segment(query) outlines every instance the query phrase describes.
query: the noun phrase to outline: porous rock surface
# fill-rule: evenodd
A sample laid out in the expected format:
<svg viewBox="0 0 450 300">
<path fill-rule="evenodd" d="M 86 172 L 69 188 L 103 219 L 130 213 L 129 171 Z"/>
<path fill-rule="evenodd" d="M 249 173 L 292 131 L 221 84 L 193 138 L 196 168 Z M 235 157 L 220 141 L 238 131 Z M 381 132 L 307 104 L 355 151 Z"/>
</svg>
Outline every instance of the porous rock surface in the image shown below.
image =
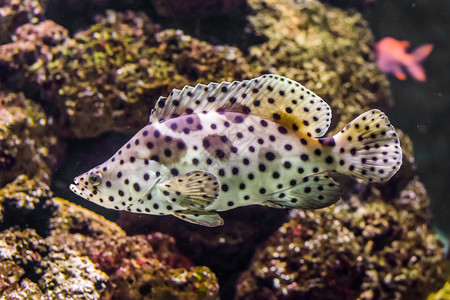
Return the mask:
<svg viewBox="0 0 450 300">
<path fill-rule="evenodd" d="M 145 236 L 128 237 L 117 225 L 96 214 L 62 199 L 52 197 L 52 193 L 46 185 L 29 179 L 24 174 L 0 190 L 0 269 L 0 298 L 6 299 L 80 299 L 161 299 L 165 297 L 183 299 L 217 299 L 218 287 L 216 276 L 207 267 L 195 266 L 185 257 L 179 253 L 172 237 L 157 233 Z"/>
</svg>

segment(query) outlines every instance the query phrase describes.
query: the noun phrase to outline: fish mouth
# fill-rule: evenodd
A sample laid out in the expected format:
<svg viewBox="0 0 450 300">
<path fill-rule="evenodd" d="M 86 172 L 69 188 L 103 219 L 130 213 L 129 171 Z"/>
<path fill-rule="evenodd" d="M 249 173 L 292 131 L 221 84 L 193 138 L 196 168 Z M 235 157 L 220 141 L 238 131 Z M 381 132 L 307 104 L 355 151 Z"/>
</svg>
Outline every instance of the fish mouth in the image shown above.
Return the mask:
<svg viewBox="0 0 450 300">
<path fill-rule="evenodd" d="M 81 197 L 86 198 L 86 197 L 82 191 L 74 184 L 70 184 L 70 187 L 69 185 L 70 190 L 76 194 Z"/>
</svg>

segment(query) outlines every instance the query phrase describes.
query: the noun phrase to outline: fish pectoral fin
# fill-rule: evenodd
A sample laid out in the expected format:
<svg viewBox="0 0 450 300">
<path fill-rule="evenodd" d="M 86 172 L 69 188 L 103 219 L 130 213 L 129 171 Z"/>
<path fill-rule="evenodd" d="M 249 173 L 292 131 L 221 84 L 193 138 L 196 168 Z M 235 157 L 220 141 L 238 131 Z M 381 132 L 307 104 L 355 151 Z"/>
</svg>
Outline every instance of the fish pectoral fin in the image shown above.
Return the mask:
<svg viewBox="0 0 450 300">
<path fill-rule="evenodd" d="M 224 222 L 222 218 L 216 213 L 204 211 L 184 210 L 180 210 L 182 211 L 174 211 L 173 215 L 185 221 L 199 225 L 205 226 L 208 227 L 215 227 L 223 225 Z"/>
<path fill-rule="evenodd" d="M 267 199 L 263 204 L 267 206 L 277 208 L 291 208 L 309 210 L 324 208 L 336 203 L 340 199 L 341 190 L 339 184 L 330 177 L 322 174 L 312 175 L 304 178 L 302 182 L 290 189 L 267 195 Z"/>
<path fill-rule="evenodd" d="M 175 203 L 181 206 L 192 209 L 202 210 L 216 201 L 219 195 L 220 183 L 217 177 L 213 174 L 209 172 L 200 170 L 196 170 L 182 175 L 179 175 L 170 179 L 163 183 L 158 184 L 158 187 L 167 198 L 167 202 Z"/>
</svg>

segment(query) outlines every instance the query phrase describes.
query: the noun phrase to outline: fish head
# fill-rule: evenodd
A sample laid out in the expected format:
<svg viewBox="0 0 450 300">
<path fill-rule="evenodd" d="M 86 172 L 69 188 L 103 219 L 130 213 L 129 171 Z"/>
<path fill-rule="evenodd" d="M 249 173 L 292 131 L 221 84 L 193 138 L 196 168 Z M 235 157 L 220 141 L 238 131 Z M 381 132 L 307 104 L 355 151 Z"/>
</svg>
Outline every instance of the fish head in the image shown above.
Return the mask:
<svg viewBox="0 0 450 300">
<path fill-rule="evenodd" d="M 72 192 L 85 199 L 107 208 L 118 209 L 125 210 L 151 192 L 155 185 L 161 178 L 161 171 L 164 167 L 156 161 L 138 158 L 132 162 L 125 162 L 119 159 L 111 159 L 104 163 L 82 174 L 74 179 L 74 183 L 69 186 Z"/>
</svg>

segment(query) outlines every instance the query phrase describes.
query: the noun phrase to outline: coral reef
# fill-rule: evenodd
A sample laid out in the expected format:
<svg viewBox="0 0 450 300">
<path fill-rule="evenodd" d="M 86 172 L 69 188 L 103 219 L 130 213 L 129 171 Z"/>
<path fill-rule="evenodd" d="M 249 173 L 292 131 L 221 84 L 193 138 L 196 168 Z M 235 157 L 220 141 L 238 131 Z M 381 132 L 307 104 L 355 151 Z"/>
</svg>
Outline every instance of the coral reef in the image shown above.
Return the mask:
<svg viewBox="0 0 450 300">
<path fill-rule="evenodd" d="M 368 201 L 359 201 L 316 212 L 307 212 L 293 211 L 289 222 L 283 225 L 256 254 L 250 267 L 241 277 L 237 289 L 237 299 L 291 299 L 297 297 L 320 299 L 422 299 L 427 293 L 442 284 L 442 266 L 444 259 L 441 246 L 424 220 L 407 210 L 414 207 L 414 211 L 420 216 L 420 209 L 427 209 L 427 198 L 422 185 L 415 180 L 403 191 L 397 200 L 399 205 L 391 205 L 376 196 L 371 196 Z"/>
<path fill-rule="evenodd" d="M 56 166 L 57 160 L 61 155 L 64 149 L 64 145 L 59 140 L 52 130 L 51 121 L 45 114 L 39 105 L 24 97 L 23 94 L 8 93 L 0 92 L 0 186 L 12 181 L 19 175 L 24 174 L 37 179 L 46 183 L 50 183 L 52 169 Z"/>
<path fill-rule="evenodd" d="M 96 214 L 62 199 L 53 198 L 48 186 L 29 179 L 23 175 L 0 190 L 0 242 L 0 269 L 4 270 L 0 279 L 0 298 L 6 298 L 21 294 L 28 299 L 43 297 L 50 299 L 99 299 L 100 295 L 106 299 L 133 299 L 175 297 L 179 299 L 217 299 L 218 287 L 216 276 L 207 267 L 195 266 L 177 250 L 174 238 L 158 233 L 145 236 L 128 237 L 117 225 Z"/>
<path fill-rule="evenodd" d="M 237 288 L 236 299 L 290 299 L 297 298 L 330 299 L 422 299 L 430 292 L 441 286 L 444 280 L 445 271 L 444 266 L 445 258 L 442 247 L 430 225 L 431 221 L 428 196 L 423 186 L 414 176 L 412 149 L 409 139 L 401 134 L 401 142 L 405 145 L 404 160 L 408 162 L 404 170 L 395 176 L 393 181 L 383 185 L 359 187 L 359 193 L 354 187 L 353 192 L 346 201 L 341 201 L 335 206 L 322 210 L 308 212 L 300 211 L 292 211 L 289 220 L 257 251 L 248 270 L 241 275 Z"/>
<path fill-rule="evenodd" d="M 12 34 L 16 28 L 24 24 L 29 23 L 37 23 L 43 20 L 46 6 L 48 0 L 7 0 L 0 3 L 0 44 L 6 43 L 11 41 L 10 39 Z"/>
<path fill-rule="evenodd" d="M 14 43 L 1 46 L 0 53 L 6 53 L 0 56 L 0 80 L 23 90 L 25 94 L 36 95 L 58 112 L 55 116 L 55 122 L 67 131 L 67 135 L 73 135 L 77 137 L 93 137 L 110 130 L 135 130 L 147 123 L 150 109 L 159 96 L 168 94 L 171 89 L 198 82 L 209 82 L 213 80 L 230 80 L 242 78 L 247 66 L 238 49 L 225 46 L 213 46 L 184 35 L 181 31 L 167 30 L 163 32 L 142 13 L 117 13 L 109 11 L 107 17 L 99 17 L 96 24 L 89 29 L 78 33 L 71 39 L 62 33 L 55 42 L 54 32 L 60 33 L 65 31 L 54 23 L 45 30 L 37 28 L 44 25 L 30 25 L 37 31 L 49 36 L 33 36 L 35 43 L 25 48 L 27 38 L 18 34 Z M 14 72 L 17 76 L 9 76 L 1 68 Z M 50 39 L 54 46 L 50 49 L 41 45 L 48 45 Z"/>
<path fill-rule="evenodd" d="M 60 297 L 67 299 L 99 299 L 99 293 L 107 280 L 107 276 L 101 271 L 96 269 L 93 263 L 86 257 L 80 257 L 79 254 L 70 250 L 56 249 L 51 249 L 50 245 L 32 229 L 19 230 L 9 229 L 0 233 L 0 240 L 4 241 L 0 247 L 0 264 L 2 268 L 15 275 L 13 281 L 5 280 L 2 288 L 1 298 L 7 298 L 12 297 L 19 292 L 15 287 L 20 286 L 21 291 L 23 296 L 28 299 L 42 295 L 49 299 L 56 299 Z"/>
</svg>

